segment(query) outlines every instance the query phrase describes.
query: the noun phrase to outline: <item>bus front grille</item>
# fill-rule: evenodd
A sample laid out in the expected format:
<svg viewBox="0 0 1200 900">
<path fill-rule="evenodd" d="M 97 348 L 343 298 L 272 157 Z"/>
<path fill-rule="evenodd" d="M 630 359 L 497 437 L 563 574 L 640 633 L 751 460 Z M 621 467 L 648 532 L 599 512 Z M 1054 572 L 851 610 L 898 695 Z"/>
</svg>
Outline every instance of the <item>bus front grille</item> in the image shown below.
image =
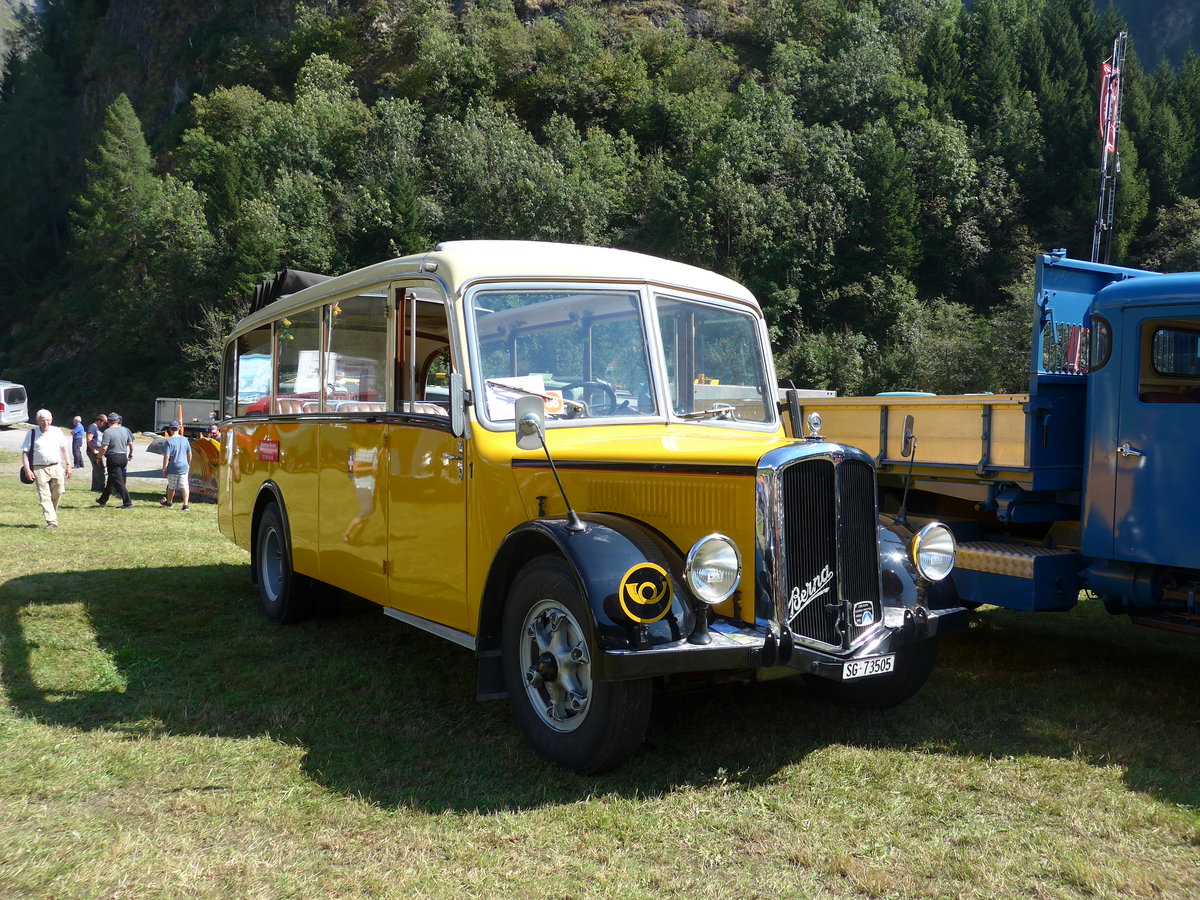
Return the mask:
<svg viewBox="0 0 1200 900">
<path fill-rule="evenodd" d="M 815 457 L 796 461 L 781 472 L 782 503 L 784 622 L 799 639 L 844 649 L 879 620 L 879 574 L 873 468 L 860 460 Z"/>
</svg>

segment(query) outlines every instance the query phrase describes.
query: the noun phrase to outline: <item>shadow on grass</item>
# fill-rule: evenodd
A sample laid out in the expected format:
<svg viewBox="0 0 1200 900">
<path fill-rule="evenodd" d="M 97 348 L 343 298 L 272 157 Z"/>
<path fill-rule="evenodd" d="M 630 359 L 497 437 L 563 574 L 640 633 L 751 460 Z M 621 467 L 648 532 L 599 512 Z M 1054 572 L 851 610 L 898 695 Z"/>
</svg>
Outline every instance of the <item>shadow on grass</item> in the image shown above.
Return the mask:
<svg viewBox="0 0 1200 900">
<path fill-rule="evenodd" d="M 338 616 L 282 629 L 258 617 L 245 565 L 33 575 L 0 585 L 0 663 L 4 690 L 17 714 L 71 728 L 129 735 L 196 734 L 230 738 L 266 736 L 304 748 L 307 774 L 332 790 L 388 806 L 487 811 L 576 801 L 599 792 L 641 797 L 718 779 L 750 785 L 771 783 L 782 769 L 831 744 L 969 757 L 1033 756 L 1121 766 L 1132 789 L 1200 809 L 1200 725 L 1189 690 L 1200 662 L 1200 645 L 1184 637 L 1145 631 L 1095 610 L 1039 616 L 986 611 L 966 633 L 946 638 L 938 668 L 920 695 L 895 711 L 864 713 L 822 705 L 792 681 L 660 697 L 646 744 L 632 762 L 605 777 L 585 778 L 557 769 L 531 754 L 503 703 L 476 703 L 473 656 L 467 651 L 387 619 L 372 604 L 350 600 Z M 81 599 L 95 647 L 70 645 L 69 652 L 106 656 L 120 686 L 69 679 L 79 689 L 41 688 L 43 661 L 64 645 L 40 648 L 38 616 Z"/>
</svg>

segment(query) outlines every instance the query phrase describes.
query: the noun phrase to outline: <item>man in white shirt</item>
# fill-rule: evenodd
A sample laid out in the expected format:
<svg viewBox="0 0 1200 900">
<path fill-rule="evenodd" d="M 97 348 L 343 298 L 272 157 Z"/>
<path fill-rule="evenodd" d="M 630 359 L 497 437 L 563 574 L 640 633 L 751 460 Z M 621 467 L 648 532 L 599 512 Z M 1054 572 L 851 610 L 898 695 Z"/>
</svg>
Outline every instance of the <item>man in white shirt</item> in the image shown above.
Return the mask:
<svg viewBox="0 0 1200 900">
<path fill-rule="evenodd" d="M 35 481 L 47 528 L 57 528 L 57 509 L 66 480 L 72 473 L 72 466 L 68 454 L 70 445 L 67 438 L 60 429 L 52 427 L 53 416 L 47 409 L 39 409 L 35 417 L 37 427 L 30 432 L 23 448 L 22 465 Z"/>
</svg>

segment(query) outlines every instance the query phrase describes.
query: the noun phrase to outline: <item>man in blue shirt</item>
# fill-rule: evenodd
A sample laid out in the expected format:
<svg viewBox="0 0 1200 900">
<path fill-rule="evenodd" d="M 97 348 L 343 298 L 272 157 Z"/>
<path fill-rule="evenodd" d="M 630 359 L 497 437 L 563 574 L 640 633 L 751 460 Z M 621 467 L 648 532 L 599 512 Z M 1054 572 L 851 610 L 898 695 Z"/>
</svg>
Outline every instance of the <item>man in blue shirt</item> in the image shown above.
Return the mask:
<svg viewBox="0 0 1200 900">
<path fill-rule="evenodd" d="M 82 469 L 83 465 L 82 452 L 85 430 L 80 416 L 75 416 L 73 420 L 72 433 L 72 440 L 73 466 L 76 469 Z"/>
<path fill-rule="evenodd" d="M 166 497 L 158 502 L 164 507 L 172 507 L 176 489 L 181 492 L 182 510 L 189 510 L 190 489 L 189 484 L 190 462 L 192 453 L 190 441 L 180 434 L 180 422 L 172 421 L 168 428 L 169 436 L 164 443 L 162 473 L 167 479 Z"/>
</svg>

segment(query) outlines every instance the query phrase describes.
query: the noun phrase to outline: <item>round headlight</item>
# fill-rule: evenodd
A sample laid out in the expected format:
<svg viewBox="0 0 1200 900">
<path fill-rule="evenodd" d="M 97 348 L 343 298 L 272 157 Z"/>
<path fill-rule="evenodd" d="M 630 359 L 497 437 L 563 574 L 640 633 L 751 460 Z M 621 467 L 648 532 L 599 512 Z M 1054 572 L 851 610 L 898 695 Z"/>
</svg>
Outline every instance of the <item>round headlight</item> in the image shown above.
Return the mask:
<svg viewBox="0 0 1200 900">
<path fill-rule="evenodd" d="M 740 584 L 741 564 L 740 554 L 732 540 L 722 534 L 711 534 L 698 541 L 689 552 L 684 571 L 685 579 L 692 593 L 706 604 L 716 605 L 728 598 Z"/>
<path fill-rule="evenodd" d="M 921 575 L 931 581 L 940 581 L 950 574 L 954 566 L 956 555 L 956 542 L 954 536 L 945 526 L 938 523 L 932 523 L 921 529 L 912 541 L 912 559 Z"/>
</svg>

